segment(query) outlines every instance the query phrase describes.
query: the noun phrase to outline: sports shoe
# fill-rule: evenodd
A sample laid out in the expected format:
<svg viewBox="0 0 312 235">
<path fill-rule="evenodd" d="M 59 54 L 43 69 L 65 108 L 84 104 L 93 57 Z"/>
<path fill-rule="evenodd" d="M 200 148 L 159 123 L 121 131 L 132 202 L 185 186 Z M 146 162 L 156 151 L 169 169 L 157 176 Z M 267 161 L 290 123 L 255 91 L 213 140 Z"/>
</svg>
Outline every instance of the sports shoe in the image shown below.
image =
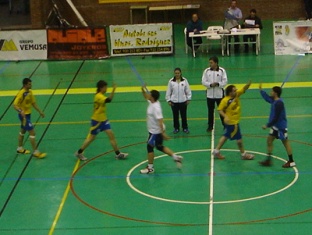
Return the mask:
<svg viewBox="0 0 312 235">
<path fill-rule="evenodd" d="M 253 160 L 254 159 L 254 155 L 249 153 L 245 153 L 245 154 L 246 155 L 242 156 L 242 160 Z"/>
<path fill-rule="evenodd" d="M 147 167 L 141 170 L 140 171 L 141 174 L 150 174 L 154 173 L 154 168 L 149 168 L 147 165 Z"/>
<path fill-rule="evenodd" d="M 183 157 L 181 156 L 176 156 L 176 158 L 174 158 L 174 162 L 176 162 L 177 168 L 181 169 L 182 167 L 182 163 Z"/>
<path fill-rule="evenodd" d="M 34 151 L 33 156 L 40 159 L 45 157 L 47 154 L 46 153 L 42 153 L 38 151 L 39 152 L 35 152 Z"/>
<path fill-rule="evenodd" d="M 272 165 L 272 161 L 270 160 L 265 160 L 258 163 L 263 166 L 267 166 L 267 167 Z"/>
<path fill-rule="evenodd" d="M 223 156 L 223 154 L 222 156 L 220 152 L 216 152 L 214 149 L 213 152 L 214 158 L 222 160 L 226 158 Z"/>
<path fill-rule="evenodd" d="M 17 153 L 20 154 L 28 154 L 31 152 L 29 150 L 23 149 L 18 150 L 17 148 Z"/>
<path fill-rule="evenodd" d="M 87 160 L 87 158 L 82 154 L 84 153 L 80 153 L 76 152 L 75 155 L 77 158 L 83 161 Z"/>
<path fill-rule="evenodd" d="M 284 168 L 290 168 L 296 166 L 295 162 L 293 161 L 287 161 L 286 163 L 281 166 Z"/>
<path fill-rule="evenodd" d="M 189 130 L 186 128 L 187 129 L 183 129 L 183 132 L 187 134 L 189 134 Z"/>
<path fill-rule="evenodd" d="M 125 159 L 128 155 L 128 153 L 122 153 L 120 152 L 119 154 L 115 156 L 115 158 L 121 160 L 121 159 Z"/>
<path fill-rule="evenodd" d="M 179 131 L 179 129 L 174 129 L 173 134 L 177 134 Z"/>
</svg>

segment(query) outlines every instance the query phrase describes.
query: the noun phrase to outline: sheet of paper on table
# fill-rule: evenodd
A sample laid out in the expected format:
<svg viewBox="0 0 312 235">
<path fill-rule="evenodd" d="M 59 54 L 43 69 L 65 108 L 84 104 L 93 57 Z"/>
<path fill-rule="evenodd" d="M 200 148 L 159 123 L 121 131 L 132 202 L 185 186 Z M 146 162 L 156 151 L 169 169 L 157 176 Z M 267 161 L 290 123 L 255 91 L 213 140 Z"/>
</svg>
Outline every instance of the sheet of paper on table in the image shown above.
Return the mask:
<svg viewBox="0 0 312 235">
<path fill-rule="evenodd" d="M 251 25 L 255 25 L 255 20 L 250 20 L 246 19 L 245 22 L 246 24 Z"/>
</svg>

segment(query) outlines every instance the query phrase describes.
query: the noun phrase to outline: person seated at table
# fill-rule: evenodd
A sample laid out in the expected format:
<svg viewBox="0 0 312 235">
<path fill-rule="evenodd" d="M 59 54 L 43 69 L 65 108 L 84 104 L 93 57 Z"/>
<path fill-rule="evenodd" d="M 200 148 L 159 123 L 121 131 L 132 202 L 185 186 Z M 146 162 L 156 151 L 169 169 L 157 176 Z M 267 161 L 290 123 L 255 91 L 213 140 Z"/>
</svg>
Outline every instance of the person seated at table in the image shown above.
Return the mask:
<svg viewBox="0 0 312 235">
<path fill-rule="evenodd" d="M 237 2 L 236 0 L 232 0 L 231 3 L 230 7 L 225 11 L 224 16 L 225 16 L 224 29 L 228 29 L 229 30 L 233 28 L 238 28 L 239 26 L 239 22 L 242 18 L 242 12 L 237 6 Z M 235 43 L 238 43 L 239 41 L 239 36 L 235 34 L 234 39 Z M 236 52 L 237 51 L 239 50 L 239 44 L 234 44 L 234 48 Z M 229 37 L 229 41 L 231 41 L 231 37 Z"/>
<path fill-rule="evenodd" d="M 242 28 L 257 28 L 261 29 L 263 28 L 261 19 L 256 15 L 256 10 L 251 8 L 249 16 L 245 18 Z M 256 40 L 256 35 L 245 35 L 244 34 L 243 39 L 245 43 L 245 52 L 248 52 L 249 49 L 248 40 L 251 42 L 255 42 Z M 256 48 L 256 44 L 253 44 L 253 50 L 257 49 Z"/>
<path fill-rule="evenodd" d="M 203 26 L 202 22 L 199 18 L 197 14 L 193 14 L 191 20 L 187 22 L 186 28 L 187 30 L 187 45 L 192 48 L 192 42 L 192 38 L 189 37 L 189 33 L 191 32 L 198 33 L 202 30 L 203 30 Z M 199 44 L 202 44 L 202 38 L 200 37 L 196 37 L 193 40 L 194 40 L 194 44 L 195 44 L 194 48 L 196 51 L 199 47 Z"/>
</svg>

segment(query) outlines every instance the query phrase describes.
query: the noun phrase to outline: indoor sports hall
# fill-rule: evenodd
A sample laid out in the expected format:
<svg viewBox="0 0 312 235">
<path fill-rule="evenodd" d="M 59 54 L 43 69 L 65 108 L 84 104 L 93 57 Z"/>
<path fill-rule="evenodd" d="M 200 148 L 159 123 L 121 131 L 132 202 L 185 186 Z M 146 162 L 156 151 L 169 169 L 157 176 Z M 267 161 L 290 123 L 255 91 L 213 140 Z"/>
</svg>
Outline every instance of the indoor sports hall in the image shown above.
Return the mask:
<svg viewBox="0 0 312 235">
<path fill-rule="evenodd" d="M 185 53 L 183 25 L 174 25 L 175 53 L 171 56 L 139 56 L 117 57 L 100 60 L 0 62 L 0 131 L 1 135 L 0 148 L 0 234 L 37 235 L 45 234 L 64 235 L 92 234 L 127 235 L 141 234 L 244 235 L 310 234 L 312 229 L 311 177 L 312 127 L 312 84 L 311 55 L 275 56 L 273 47 L 272 21 L 264 21 L 264 28 L 261 32 L 261 47 L 258 57 L 253 51 L 235 53 L 222 57 L 219 45 L 210 46 L 208 54 L 205 47 L 200 48 L 194 59 L 190 52 Z M 256 156 L 251 162 L 241 160 L 236 143 L 228 140 L 222 150 L 226 160 L 213 159 L 211 152 L 224 131 L 216 111 L 215 116 L 215 127 L 211 134 L 207 132 L 207 111 L 205 89 L 201 84 L 202 71 L 208 66 L 208 58 L 213 55 L 218 56 L 220 66 L 226 69 L 229 83 L 241 87 L 251 79 L 253 85 L 241 98 L 242 114 L 240 123 L 245 149 Z M 182 169 L 177 169 L 173 160 L 156 150 L 155 173 L 150 175 L 141 175 L 139 170 L 146 166 L 146 142 L 148 134 L 146 127 L 146 113 L 147 103 L 141 93 L 142 80 L 149 90 L 155 89 L 161 92 L 161 101 L 167 133 L 172 138 L 164 144 L 184 158 Z M 269 132 L 261 128 L 268 120 L 270 105 L 263 100 L 258 89 L 260 82 L 268 93 L 273 86 L 283 86 L 283 98 L 286 106 L 290 139 L 296 167 L 285 169 L 281 166 L 288 160 L 284 147 L 279 140 L 274 141 L 273 164 L 270 168 L 258 165 L 266 156 L 266 138 Z M 126 160 L 116 160 L 114 152 L 105 133 L 101 133 L 85 152 L 88 161 L 80 161 L 74 155 L 88 134 L 96 84 L 101 78 L 109 83 L 108 95 L 114 82 L 118 85 L 113 101 L 107 105 L 107 114 L 121 151 L 129 154 Z M 37 142 L 41 151 L 48 153 L 45 159 L 37 159 L 29 155 L 16 154 L 17 142 L 20 124 L 12 104 L 25 76 L 31 78 L 33 91 L 39 106 L 45 113 L 44 119 L 33 109 L 32 121 L 35 126 Z M 165 92 L 175 67 L 180 67 L 191 85 L 192 99 L 188 107 L 189 135 L 182 132 L 173 135 L 172 112 L 165 100 Z M 25 135 L 25 148 L 30 149 L 29 137 Z"/>
</svg>

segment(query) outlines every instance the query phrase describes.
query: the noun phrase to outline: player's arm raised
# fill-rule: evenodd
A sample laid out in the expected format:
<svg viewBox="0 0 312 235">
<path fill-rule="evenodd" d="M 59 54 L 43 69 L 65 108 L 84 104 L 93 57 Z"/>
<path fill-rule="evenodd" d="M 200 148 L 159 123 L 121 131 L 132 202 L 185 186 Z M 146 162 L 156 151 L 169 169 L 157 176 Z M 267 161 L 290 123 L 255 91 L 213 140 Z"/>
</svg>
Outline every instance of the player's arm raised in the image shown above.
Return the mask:
<svg viewBox="0 0 312 235">
<path fill-rule="evenodd" d="M 111 92 L 109 97 L 108 97 L 111 101 L 113 99 L 117 85 L 114 83 L 113 82 L 112 91 L 113 92 Z"/>
<path fill-rule="evenodd" d="M 143 96 L 144 96 L 144 98 L 148 100 L 149 97 L 147 91 L 146 85 L 144 84 L 141 88 Z"/>
<path fill-rule="evenodd" d="M 262 83 L 260 83 L 259 86 L 259 90 L 261 95 L 266 102 L 270 103 L 274 102 L 274 99 L 267 94 L 262 88 Z"/>
<path fill-rule="evenodd" d="M 251 80 L 249 80 L 247 84 L 243 87 L 244 93 L 248 88 L 249 90 L 249 88 L 251 84 Z"/>
</svg>

